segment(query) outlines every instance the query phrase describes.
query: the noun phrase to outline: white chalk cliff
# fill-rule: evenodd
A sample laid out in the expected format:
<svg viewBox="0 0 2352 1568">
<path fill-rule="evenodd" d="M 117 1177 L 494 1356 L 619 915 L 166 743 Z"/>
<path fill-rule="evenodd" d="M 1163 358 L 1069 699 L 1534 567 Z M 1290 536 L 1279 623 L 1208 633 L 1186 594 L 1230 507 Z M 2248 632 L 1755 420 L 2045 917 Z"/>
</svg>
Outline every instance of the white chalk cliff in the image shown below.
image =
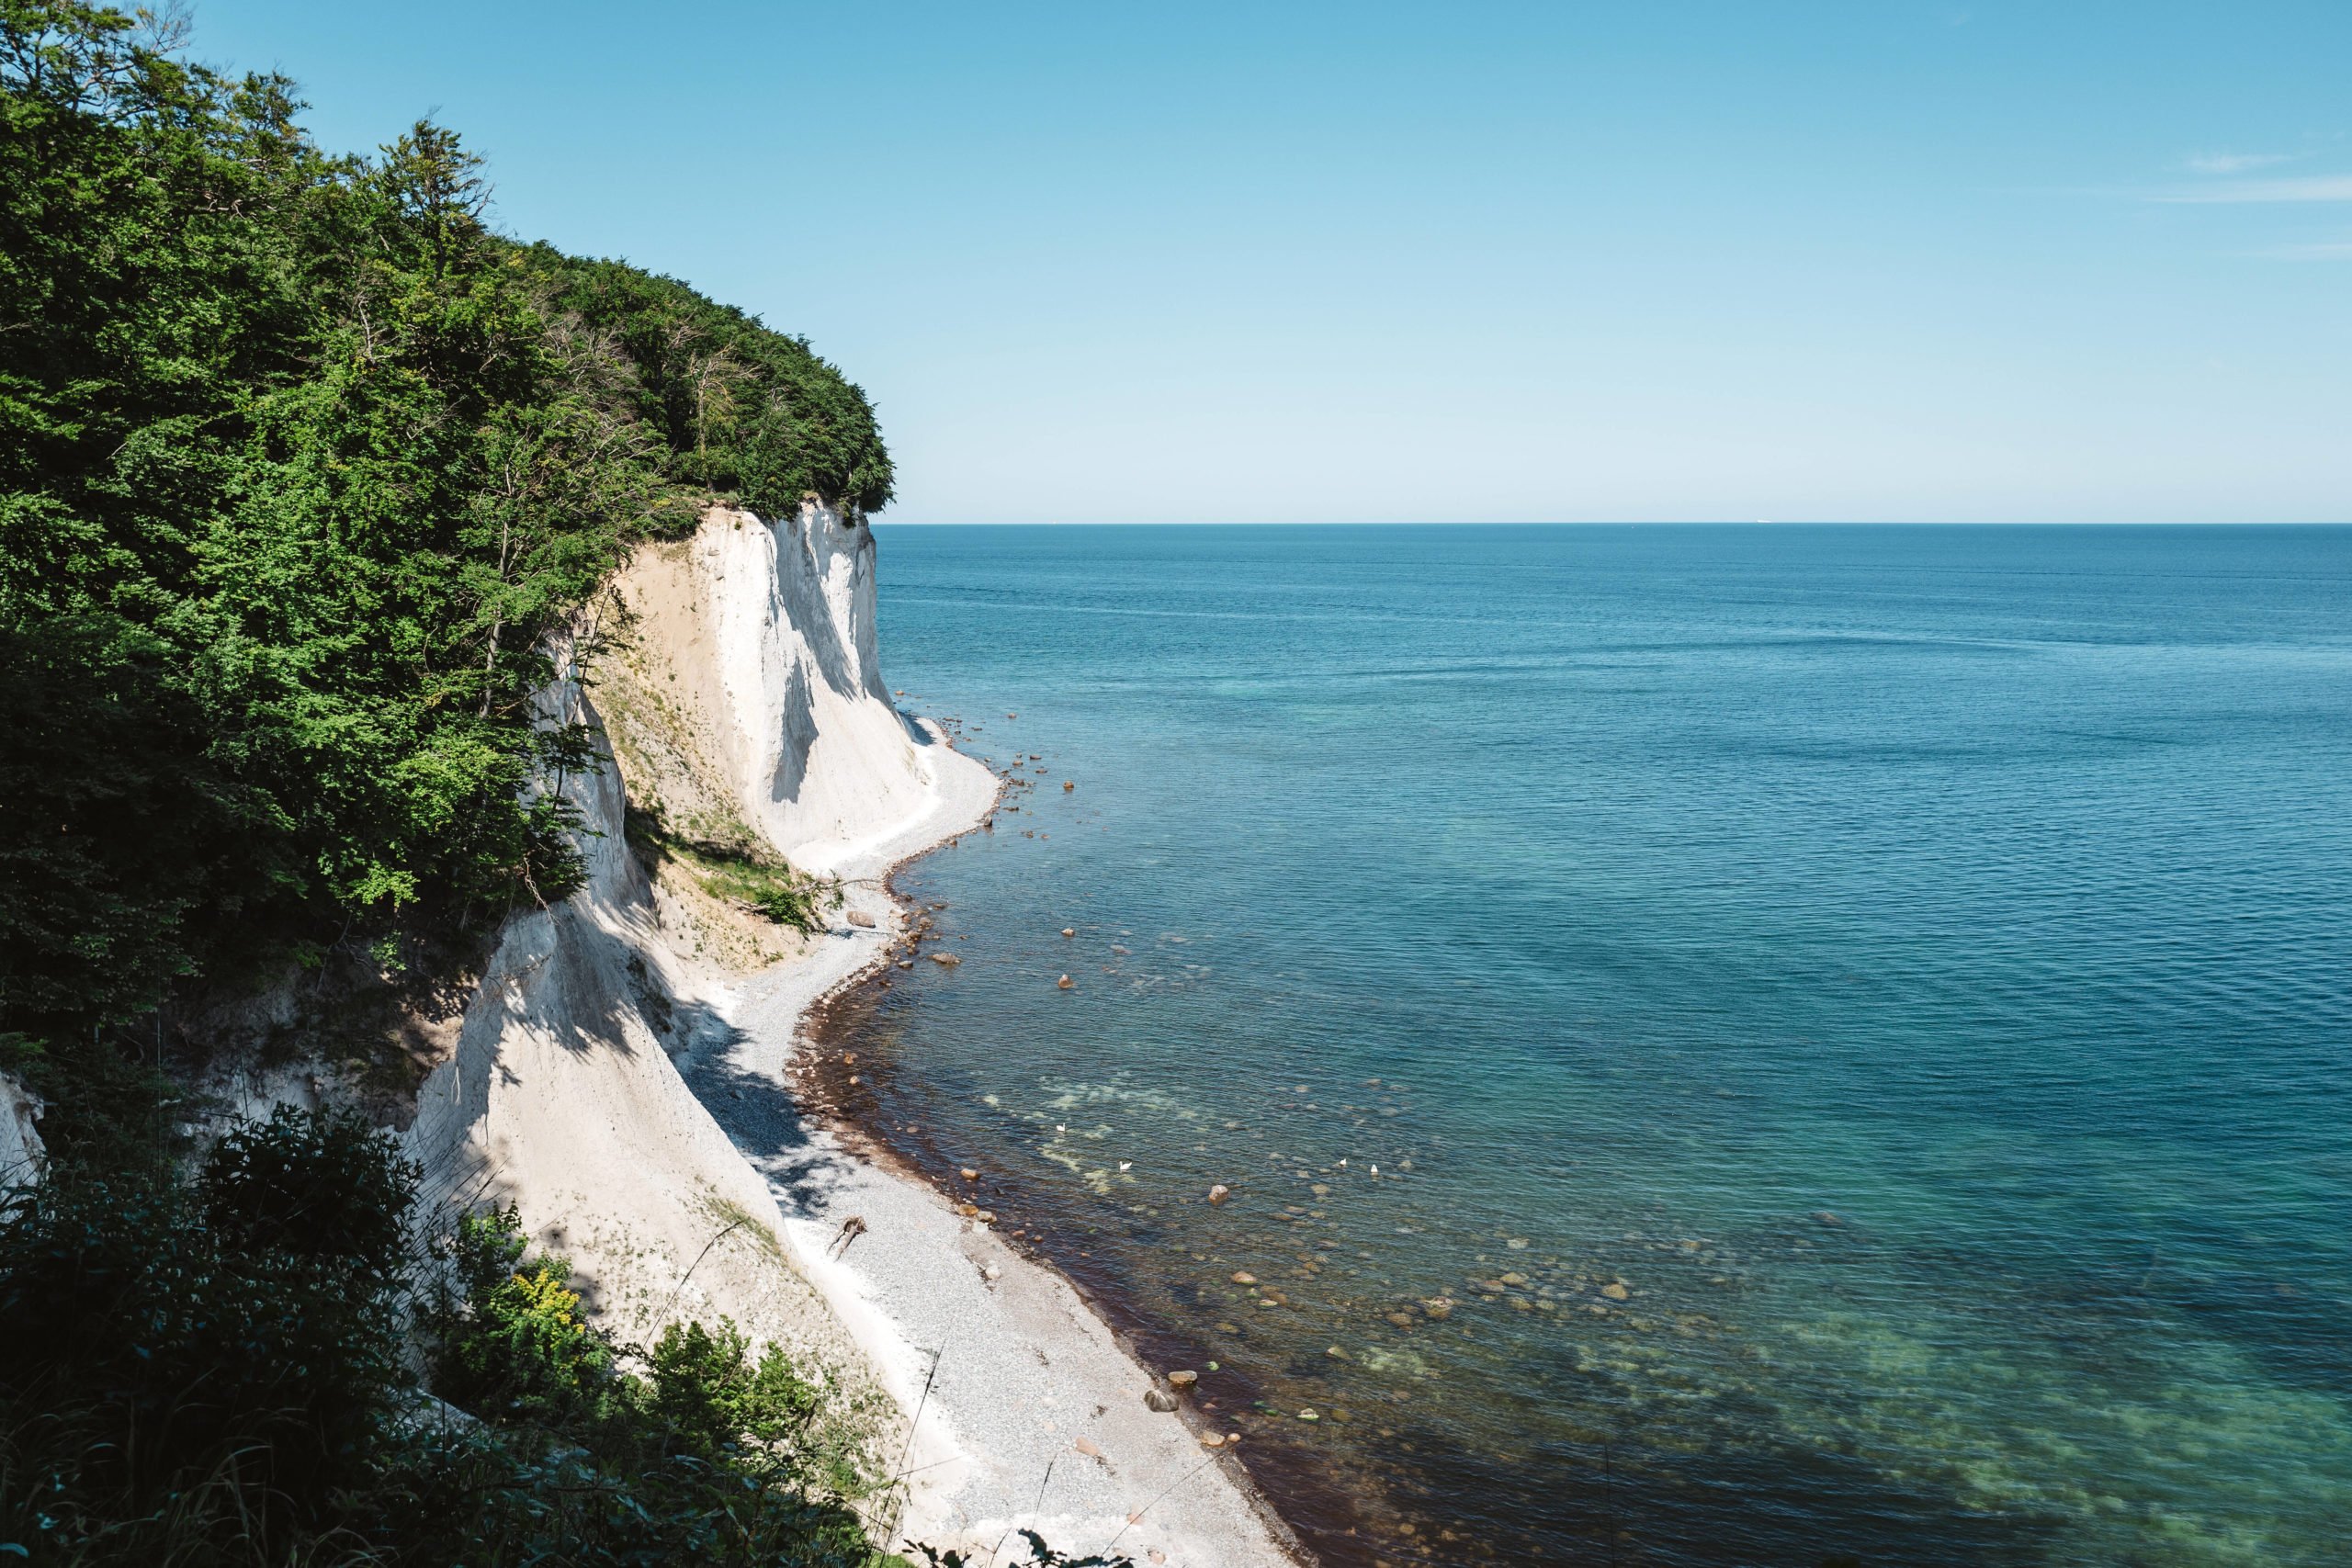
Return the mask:
<svg viewBox="0 0 2352 1568">
<path fill-rule="evenodd" d="M 734 1035 L 728 1015 L 741 970 L 783 958 L 820 959 L 829 946 L 854 949 L 822 967 L 845 976 L 872 956 L 882 932 L 847 930 L 809 942 L 773 928 L 721 954 L 710 901 L 662 894 L 629 842 L 625 814 L 631 800 L 658 798 L 704 818 L 747 824 L 803 869 L 842 868 L 866 851 L 918 848 L 975 820 L 994 796 L 993 775 L 891 705 L 876 660 L 874 547 L 868 529 L 813 503 L 781 523 L 715 509 L 688 541 L 644 547 L 621 576 L 600 633 L 608 650 L 545 695 L 548 718 L 606 728 L 599 705 L 630 716 L 612 727 L 603 772 L 563 783 L 583 814 L 587 885 L 560 905 L 510 918 L 465 1015 L 456 1051 L 423 1084 L 406 1146 L 425 1167 L 427 1201 L 462 1208 L 514 1201 L 537 1242 L 572 1259 L 594 1307 L 627 1337 L 650 1340 L 670 1319 L 730 1316 L 749 1333 L 836 1369 L 887 1437 L 905 1391 L 794 1262 L 771 1185 L 737 1151 L 679 1072 Z M 876 889 L 858 899 L 888 913 Z"/>
<path fill-rule="evenodd" d="M 456 1051 L 424 1083 L 407 1145 L 426 1168 L 429 1198 L 456 1207 L 514 1201 L 535 1240 L 571 1258 L 596 1312 L 628 1339 L 650 1342 L 669 1321 L 729 1316 L 750 1335 L 837 1371 L 848 1400 L 863 1406 L 877 1459 L 909 1479 L 879 1523 L 943 1548 L 989 1551 L 1015 1524 L 1035 1525 L 1073 1551 L 1112 1541 L 1170 1568 L 1250 1568 L 1290 1562 L 1272 1529 L 1177 1417 L 1144 1404 L 1148 1379 L 1059 1276 L 1032 1267 L 941 1195 L 851 1158 L 794 1105 L 784 1076 L 803 1009 L 835 986 L 892 955 L 901 917 L 881 883 L 892 863 L 979 824 L 995 803 L 996 775 L 893 706 L 876 662 L 875 543 L 864 525 L 813 503 L 780 523 L 716 508 L 689 539 L 639 548 L 581 633 L 582 672 L 547 694 L 548 718 L 598 726 L 612 755 L 603 773 L 567 784 L 584 814 L 587 885 L 559 906 L 511 918 L 464 1016 Z M 630 807 L 691 842 L 764 843 L 800 868 L 838 876 L 846 906 L 808 939 L 746 917 L 698 886 L 693 868 L 630 845 Z M 831 1247 L 852 1213 L 872 1233 L 853 1256 Z"/>
<path fill-rule="evenodd" d="M 725 740 L 750 819 L 797 866 L 828 871 L 919 824 L 937 806 L 944 746 L 894 707 L 881 678 L 876 648 L 875 547 L 869 527 L 813 503 L 789 521 L 765 525 L 747 513 L 714 513 L 692 542 L 692 560 L 712 615 L 718 674 L 727 694 Z"/>
</svg>

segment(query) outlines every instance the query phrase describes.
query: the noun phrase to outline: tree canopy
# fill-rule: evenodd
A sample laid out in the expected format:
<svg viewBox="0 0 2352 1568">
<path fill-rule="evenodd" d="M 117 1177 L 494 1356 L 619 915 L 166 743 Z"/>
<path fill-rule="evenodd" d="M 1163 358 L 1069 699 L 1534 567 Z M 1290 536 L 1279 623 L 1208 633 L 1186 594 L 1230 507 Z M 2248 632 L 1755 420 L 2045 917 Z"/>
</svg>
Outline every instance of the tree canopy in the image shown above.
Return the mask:
<svg viewBox="0 0 2352 1568">
<path fill-rule="evenodd" d="M 327 153 L 302 130 L 295 86 L 278 74 L 230 75 L 187 62 L 150 18 L 67 0 L 0 0 L 0 1032 L 79 1032 L 148 1010 L 178 977 L 307 955 L 397 919 L 446 919 L 565 895 L 581 875 L 570 806 L 532 781 L 586 762 L 585 737 L 541 716 L 558 639 L 633 540 L 680 532 L 721 497 L 779 516 L 812 494 L 862 513 L 888 503 L 892 470 L 865 396 L 800 340 L 622 262 L 580 260 L 492 231 L 480 162 L 449 129 L 424 121 L 367 157 Z"/>
</svg>

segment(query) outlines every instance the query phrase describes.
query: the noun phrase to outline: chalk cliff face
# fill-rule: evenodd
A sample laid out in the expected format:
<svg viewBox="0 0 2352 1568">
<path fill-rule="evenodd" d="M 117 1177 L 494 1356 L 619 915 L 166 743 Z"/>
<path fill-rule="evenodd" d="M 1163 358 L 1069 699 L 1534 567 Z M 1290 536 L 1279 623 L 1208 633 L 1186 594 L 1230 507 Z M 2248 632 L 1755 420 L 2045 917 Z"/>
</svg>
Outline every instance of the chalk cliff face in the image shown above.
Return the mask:
<svg viewBox="0 0 2352 1568">
<path fill-rule="evenodd" d="M 743 811 L 769 840 L 803 869 L 828 871 L 917 822 L 933 803 L 938 777 L 934 739 L 896 711 L 883 684 L 876 653 L 875 547 L 870 529 L 830 508 L 808 503 L 792 519 L 768 524 L 741 511 L 712 513 L 691 543 L 695 585 L 710 611 L 718 676 L 726 694 L 727 745 Z"/>
<path fill-rule="evenodd" d="M 628 829 L 632 807 L 689 840 L 781 850 L 797 867 L 865 878 L 899 855 L 970 825 L 993 796 L 993 775 L 891 705 L 875 656 L 875 547 L 868 529 L 813 503 L 781 524 L 718 508 L 689 539 L 639 549 L 573 649 L 586 668 L 542 696 L 549 722 L 585 722 L 604 734 L 610 757 L 602 773 L 561 782 L 583 815 L 587 885 L 560 906 L 511 917 L 465 1014 L 457 1050 L 422 1086 L 406 1146 L 425 1168 L 427 1200 L 461 1207 L 512 1201 L 540 1244 L 570 1256 L 590 1290 L 589 1303 L 627 1337 L 649 1340 L 672 1319 L 730 1316 L 750 1335 L 834 1368 L 881 1438 L 903 1421 L 904 1370 L 884 1366 L 815 1287 L 798 1258 L 769 1181 L 737 1151 L 681 1070 L 771 1093 L 712 1062 L 742 1037 L 732 1016 L 746 975 L 788 960 L 841 976 L 878 953 L 895 914 L 878 886 L 849 889 L 866 924 L 801 936 L 702 892 L 691 869 L 650 870 Z"/>
</svg>

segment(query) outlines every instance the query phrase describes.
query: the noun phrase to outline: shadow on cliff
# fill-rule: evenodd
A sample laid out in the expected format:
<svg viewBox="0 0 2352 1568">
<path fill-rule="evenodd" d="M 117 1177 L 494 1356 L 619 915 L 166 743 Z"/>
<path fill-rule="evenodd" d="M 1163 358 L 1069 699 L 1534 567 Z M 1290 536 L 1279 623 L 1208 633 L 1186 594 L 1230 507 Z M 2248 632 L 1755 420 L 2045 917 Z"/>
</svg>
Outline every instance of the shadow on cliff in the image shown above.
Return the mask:
<svg viewBox="0 0 2352 1568">
<path fill-rule="evenodd" d="M 737 1065 L 723 1051 L 697 1060 L 684 1074 L 688 1086 L 729 1138 L 768 1181 L 780 1207 L 788 1218 L 811 1219 L 821 1214 L 838 1167 L 838 1155 L 813 1138 L 814 1122 L 786 1085 Z"/>
</svg>

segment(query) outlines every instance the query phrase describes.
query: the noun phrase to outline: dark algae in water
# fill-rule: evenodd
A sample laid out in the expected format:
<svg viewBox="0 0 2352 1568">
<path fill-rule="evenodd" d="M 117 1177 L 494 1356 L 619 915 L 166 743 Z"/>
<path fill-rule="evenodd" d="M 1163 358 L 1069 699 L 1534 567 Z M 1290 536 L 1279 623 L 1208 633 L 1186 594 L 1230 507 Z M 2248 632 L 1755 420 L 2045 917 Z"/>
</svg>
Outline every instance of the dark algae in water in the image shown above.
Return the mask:
<svg viewBox="0 0 2352 1568">
<path fill-rule="evenodd" d="M 1051 787 L 1017 790 L 995 825 L 901 874 L 955 966 L 922 962 L 835 1009 L 826 1039 L 859 1055 L 857 1115 L 943 1180 L 972 1168 L 999 1228 L 1069 1272 L 1157 1367 L 1198 1371 L 1184 1404 L 1197 1430 L 1240 1433 L 1236 1454 L 1325 1562 L 2224 1565 L 2327 1563 L 2352 1506 L 2352 1137 L 2341 1051 L 2352 1032 L 2352 532 L 2335 529 L 905 529 L 894 530 L 883 614 L 899 677 L 945 707 L 988 716 L 976 747 Z"/>
</svg>

